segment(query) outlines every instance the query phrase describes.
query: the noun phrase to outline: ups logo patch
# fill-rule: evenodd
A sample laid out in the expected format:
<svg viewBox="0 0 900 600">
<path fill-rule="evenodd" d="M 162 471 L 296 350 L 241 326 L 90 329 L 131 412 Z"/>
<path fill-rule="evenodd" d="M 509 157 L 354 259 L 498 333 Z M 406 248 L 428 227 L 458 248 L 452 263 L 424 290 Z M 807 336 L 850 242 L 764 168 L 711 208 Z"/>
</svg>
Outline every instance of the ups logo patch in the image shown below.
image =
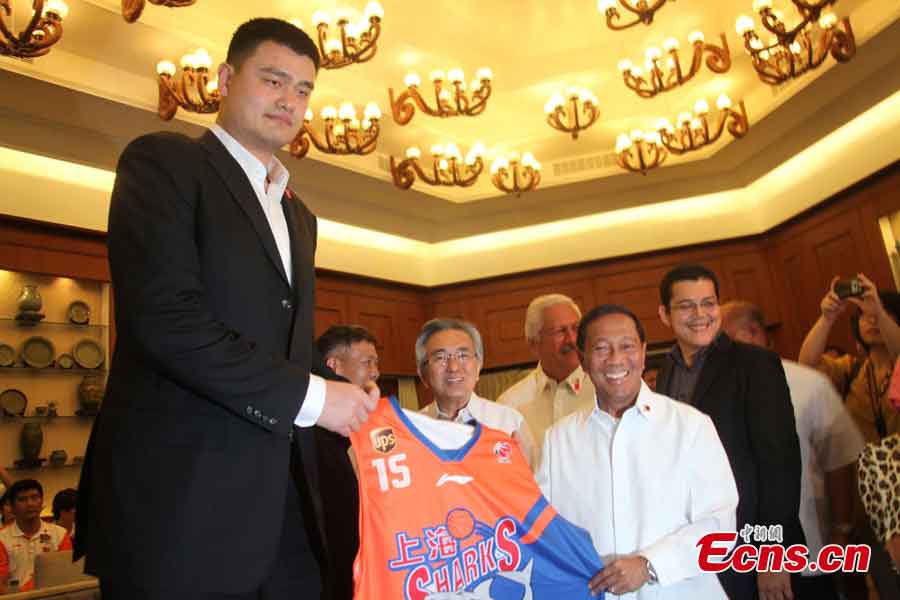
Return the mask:
<svg viewBox="0 0 900 600">
<path fill-rule="evenodd" d="M 370 438 L 373 448 L 380 453 L 388 453 L 396 447 L 396 438 L 392 428 L 382 428 L 370 432 Z"/>
</svg>

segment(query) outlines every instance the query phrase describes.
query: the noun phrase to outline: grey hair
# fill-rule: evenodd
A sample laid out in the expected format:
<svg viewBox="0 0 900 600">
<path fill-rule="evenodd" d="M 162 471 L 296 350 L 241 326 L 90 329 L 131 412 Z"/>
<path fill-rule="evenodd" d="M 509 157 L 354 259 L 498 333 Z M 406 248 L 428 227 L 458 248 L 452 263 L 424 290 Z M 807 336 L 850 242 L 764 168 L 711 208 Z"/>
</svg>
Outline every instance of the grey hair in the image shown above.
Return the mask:
<svg viewBox="0 0 900 600">
<path fill-rule="evenodd" d="M 429 339 L 434 335 L 440 332 L 450 330 L 456 330 L 465 332 L 471 339 L 475 347 L 475 353 L 480 362 L 484 357 L 482 338 L 477 328 L 471 323 L 464 320 L 452 318 L 437 318 L 428 321 L 424 324 L 416 341 L 415 346 L 415 355 L 417 367 L 421 367 L 424 363 L 426 359 L 426 351 L 425 347 Z"/>
<path fill-rule="evenodd" d="M 581 311 L 577 304 L 568 296 L 561 294 L 547 294 L 535 298 L 529 305 L 526 312 L 525 327 L 525 335 L 527 342 L 536 341 L 544 324 L 543 319 L 544 310 L 553 306 L 560 304 L 566 304 L 572 307 L 580 320 L 582 315 Z"/>
</svg>

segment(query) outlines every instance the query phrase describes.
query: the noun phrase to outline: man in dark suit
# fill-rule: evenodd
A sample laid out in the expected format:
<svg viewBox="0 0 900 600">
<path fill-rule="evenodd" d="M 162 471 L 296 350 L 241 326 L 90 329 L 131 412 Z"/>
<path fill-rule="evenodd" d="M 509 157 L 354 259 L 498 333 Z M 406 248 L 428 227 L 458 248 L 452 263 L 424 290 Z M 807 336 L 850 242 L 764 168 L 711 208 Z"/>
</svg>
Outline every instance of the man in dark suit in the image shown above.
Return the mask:
<svg viewBox="0 0 900 600">
<path fill-rule="evenodd" d="M 733 341 L 720 331 L 721 320 L 717 277 L 701 265 L 683 265 L 668 272 L 660 285 L 661 304 L 659 315 L 664 324 L 673 330 L 676 341 L 657 379 L 657 392 L 691 404 L 712 418 L 729 459 L 740 497 L 737 512 L 737 531 L 748 525 L 782 525 L 784 546 L 805 543 L 799 519 L 801 459 L 789 389 L 779 357 L 763 349 Z M 790 575 L 784 572 L 738 574 L 730 569 L 719 576 L 730 600 L 788 600 L 792 598 Z"/>
<path fill-rule="evenodd" d="M 318 598 L 320 582 L 316 548 L 318 501 L 312 424 L 346 435 L 360 426 L 377 400 L 377 392 L 311 375 L 316 219 L 286 187 L 289 174 L 273 154 L 297 135 L 313 88 L 320 58 L 313 40 L 291 24 L 273 19 L 253 19 L 237 29 L 217 75 L 222 99 L 216 125 L 198 140 L 159 132 L 132 141 L 120 158 L 110 207 L 108 244 L 116 313 L 117 341 L 105 400 L 91 435 L 78 496 L 76 555 L 87 553 L 86 571 L 99 577 L 104 600 Z M 299 489 L 289 483 L 292 442 L 302 465 Z"/>
</svg>

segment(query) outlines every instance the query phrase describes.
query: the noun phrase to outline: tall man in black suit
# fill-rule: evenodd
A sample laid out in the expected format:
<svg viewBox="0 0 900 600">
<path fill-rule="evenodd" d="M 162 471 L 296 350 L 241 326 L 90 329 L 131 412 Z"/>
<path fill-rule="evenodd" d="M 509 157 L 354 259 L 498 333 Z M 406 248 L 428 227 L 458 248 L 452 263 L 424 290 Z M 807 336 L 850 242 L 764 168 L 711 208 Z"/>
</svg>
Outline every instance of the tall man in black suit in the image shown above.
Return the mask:
<svg viewBox="0 0 900 600">
<path fill-rule="evenodd" d="M 701 265 L 683 265 L 665 274 L 660 287 L 661 304 L 659 315 L 664 324 L 673 330 L 676 342 L 657 378 L 657 391 L 693 405 L 712 418 L 729 459 L 740 497 L 737 512 L 737 531 L 747 525 L 781 525 L 783 529 L 783 546 L 805 543 L 799 520 L 801 458 L 789 388 L 778 356 L 763 349 L 733 341 L 721 332 L 718 284 L 715 274 Z M 786 573 L 737 573 L 729 569 L 720 575 L 720 580 L 730 600 L 792 600 L 790 575 Z"/>
<path fill-rule="evenodd" d="M 236 30 L 218 77 L 222 101 L 216 125 L 198 140 L 159 132 L 132 141 L 120 157 L 109 215 L 109 254 L 116 311 L 117 340 L 105 401 L 93 429 L 82 476 L 77 513 L 77 554 L 87 553 L 86 571 L 99 577 L 104 600 L 317 598 L 321 582 L 311 540 L 317 536 L 317 490 L 312 424 L 345 434 L 357 429 L 377 400 L 377 392 L 311 375 L 316 219 L 286 187 L 289 173 L 274 156 L 300 129 L 320 61 L 314 42 L 298 28 L 276 19 L 253 19 Z M 300 489 L 290 484 L 289 460 L 292 442 L 303 465 Z"/>
</svg>

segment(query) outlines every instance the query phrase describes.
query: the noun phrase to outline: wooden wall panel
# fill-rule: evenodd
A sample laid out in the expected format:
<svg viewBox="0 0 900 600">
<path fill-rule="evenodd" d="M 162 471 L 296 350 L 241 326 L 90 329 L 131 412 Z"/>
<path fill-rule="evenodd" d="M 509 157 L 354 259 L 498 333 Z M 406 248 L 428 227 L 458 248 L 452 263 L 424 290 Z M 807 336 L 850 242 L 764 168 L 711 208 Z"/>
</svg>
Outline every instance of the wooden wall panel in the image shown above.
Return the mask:
<svg viewBox="0 0 900 600">
<path fill-rule="evenodd" d="M 767 324 L 780 323 L 781 319 L 779 307 L 774 292 L 774 287 L 770 270 L 764 253 L 760 251 L 751 253 L 725 257 L 721 260 L 718 275 L 721 280 L 723 302 L 734 300 L 748 301 L 758 306 L 763 312 L 767 320 Z"/>
<path fill-rule="evenodd" d="M 328 290 L 316 290 L 316 304 L 314 314 L 314 336 L 317 338 L 323 334 L 328 328 L 334 325 L 345 324 L 349 324 L 348 317 L 349 310 L 347 301 L 348 297 L 344 294 Z"/>
<path fill-rule="evenodd" d="M 659 282 L 672 265 L 607 275 L 594 280 L 594 289 L 598 303 L 613 303 L 625 306 L 632 310 L 641 321 L 647 333 L 648 343 L 658 343 L 672 339 L 671 330 L 664 325 L 658 316 L 659 298 Z"/>
</svg>

